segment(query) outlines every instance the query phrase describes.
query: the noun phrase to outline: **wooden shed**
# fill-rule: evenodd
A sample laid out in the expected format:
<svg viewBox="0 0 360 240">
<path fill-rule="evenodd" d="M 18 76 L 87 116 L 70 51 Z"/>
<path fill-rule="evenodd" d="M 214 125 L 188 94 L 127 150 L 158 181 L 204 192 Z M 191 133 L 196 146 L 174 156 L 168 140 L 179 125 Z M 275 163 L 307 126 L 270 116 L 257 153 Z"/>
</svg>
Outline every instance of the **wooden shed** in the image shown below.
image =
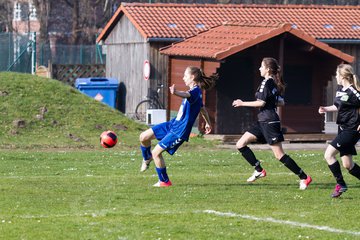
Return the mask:
<svg viewBox="0 0 360 240">
<path fill-rule="evenodd" d="M 360 6 L 293 5 L 219 4 L 168 4 L 158 3 L 154 4 L 136 3 L 122 3 L 114 15 L 107 24 L 97 39 L 97 42 L 102 43 L 106 50 L 106 76 L 119 79 L 121 83 L 119 109 L 131 117 L 138 102 L 146 96 L 149 88 L 155 89 L 159 82 L 165 86 L 161 94 L 162 101 L 167 104 L 168 62 L 168 56 L 159 54 L 160 48 L 195 35 L 201 31 L 207 30 L 228 21 L 247 21 L 253 23 L 264 21 L 290 23 L 293 29 L 301 30 L 306 34 L 334 46 L 338 47 L 343 51 L 356 57 L 360 57 Z M 143 73 L 143 66 L 146 60 L 150 61 L 151 71 L 149 80 L 144 80 Z M 360 61 L 354 61 L 353 64 L 357 72 L 360 73 Z M 275 51 L 270 44 L 269 51 Z M 242 51 L 240 55 L 245 56 L 246 51 Z M 300 127 L 293 131 L 302 131 Z M 288 58 L 285 63 L 291 63 Z M 263 47 L 268 45 L 264 44 L 259 44 Z M 254 62 L 254 67 L 259 63 Z M 290 70 L 292 66 L 285 68 Z M 288 52 L 292 51 L 289 46 Z"/>
<path fill-rule="evenodd" d="M 252 124 L 256 121 L 257 109 L 251 108 L 232 108 L 232 102 L 237 98 L 247 101 L 255 100 L 254 93 L 262 80 L 259 73 L 259 67 L 264 57 L 273 57 L 279 60 L 283 74 L 283 78 L 287 85 L 285 96 L 286 107 L 277 110 L 288 133 L 321 133 L 324 128 L 324 118 L 318 114 L 317 108 L 323 104 L 326 97 L 325 89 L 335 72 L 337 65 L 343 62 L 352 62 L 354 58 L 319 41 L 299 30 L 293 28 L 291 24 L 245 23 L 227 23 L 204 32 L 168 47 L 162 48 L 161 53 L 171 56 L 169 62 L 169 84 L 175 84 L 183 86 L 182 77 L 185 68 L 189 65 L 193 65 L 203 68 L 206 74 L 218 73 L 220 77 L 216 89 L 204 93 L 205 105 L 209 111 L 214 127 L 214 134 L 236 134 L 243 133 Z M 180 104 L 179 99 L 171 95 L 169 99 L 170 111 L 176 111 Z"/>
</svg>

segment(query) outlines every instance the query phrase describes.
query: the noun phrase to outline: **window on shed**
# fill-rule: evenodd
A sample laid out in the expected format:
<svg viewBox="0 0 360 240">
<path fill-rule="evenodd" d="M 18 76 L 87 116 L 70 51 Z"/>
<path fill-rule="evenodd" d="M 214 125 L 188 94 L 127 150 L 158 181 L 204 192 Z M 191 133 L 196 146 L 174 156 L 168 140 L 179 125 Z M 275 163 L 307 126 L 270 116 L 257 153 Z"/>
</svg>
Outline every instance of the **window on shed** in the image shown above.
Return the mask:
<svg viewBox="0 0 360 240">
<path fill-rule="evenodd" d="M 16 21 L 20 21 L 21 19 L 21 6 L 19 2 L 15 2 L 14 5 L 14 20 Z"/>
<path fill-rule="evenodd" d="M 30 13 L 29 18 L 31 20 L 37 20 L 36 8 L 35 7 L 33 3 L 31 2 L 29 2 L 29 15 Z"/>
</svg>

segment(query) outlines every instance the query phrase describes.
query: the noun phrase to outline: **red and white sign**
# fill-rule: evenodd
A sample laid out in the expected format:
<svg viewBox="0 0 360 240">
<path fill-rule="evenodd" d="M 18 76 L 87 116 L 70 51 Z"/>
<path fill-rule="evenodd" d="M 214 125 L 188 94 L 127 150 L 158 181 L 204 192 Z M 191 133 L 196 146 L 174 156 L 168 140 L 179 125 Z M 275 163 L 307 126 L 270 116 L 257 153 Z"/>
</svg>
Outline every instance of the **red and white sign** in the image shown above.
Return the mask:
<svg viewBox="0 0 360 240">
<path fill-rule="evenodd" d="M 98 92 L 94 98 L 96 100 L 101 102 L 104 98 L 104 97 L 99 93 Z"/>
<path fill-rule="evenodd" d="M 150 62 L 147 60 L 144 61 L 143 72 L 144 80 L 149 80 L 150 74 Z"/>
</svg>

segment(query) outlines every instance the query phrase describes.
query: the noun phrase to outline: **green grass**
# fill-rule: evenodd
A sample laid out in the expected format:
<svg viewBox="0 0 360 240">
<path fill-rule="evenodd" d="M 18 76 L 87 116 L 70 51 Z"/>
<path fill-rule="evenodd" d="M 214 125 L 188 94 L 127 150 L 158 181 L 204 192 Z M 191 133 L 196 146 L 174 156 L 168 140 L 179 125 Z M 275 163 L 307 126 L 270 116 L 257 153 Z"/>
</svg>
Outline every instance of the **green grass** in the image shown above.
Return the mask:
<svg viewBox="0 0 360 240">
<path fill-rule="evenodd" d="M 0 72 L 0 107 L 0 147 L 5 148 L 74 148 L 100 148 L 98 143 L 101 132 L 109 129 L 114 131 L 125 140 L 122 147 L 131 147 L 137 139 L 138 132 L 146 128 L 144 125 L 136 123 L 127 118 L 120 112 L 111 108 L 106 105 L 86 96 L 75 89 L 58 81 L 25 74 L 5 72 Z M 48 110 L 40 121 L 36 116 L 40 114 L 40 109 L 44 107 Z M 13 122 L 18 120 L 22 120 L 26 122 L 24 127 L 17 127 Z"/>
<path fill-rule="evenodd" d="M 323 151 L 293 151 L 289 153 L 307 173 L 313 177 L 313 183 L 307 191 L 298 190 L 297 178 L 273 157 L 271 151 L 257 151 L 256 155 L 262 160 L 269 176 L 253 184 L 247 184 L 246 180 L 253 171 L 236 150 L 217 149 L 216 142 L 209 142 L 199 137 L 193 138 L 182 146 L 174 156 L 165 155 L 169 176 L 175 186 L 159 190 L 151 186 L 158 180 L 153 167 L 143 174 L 139 172 L 141 160 L 138 141 L 138 134 L 147 127 L 131 120 L 119 112 L 80 93 L 76 90 L 57 81 L 24 74 L 0 73 L 0 239 L 170 239 L 360 239 L 358 213 L 360 186 L 358 180 L 343 171 L 350 189 L 339 199 L 331 199 L 330 194 L 334 186 L 334 181 L 323 159 Z M 119 135 L 119 143 L 112 149 L 100 148 L 99 137 L 101 131 L 112 129 Z M 48 110 L 41 121 L 36 116 L 44 105 Z M 19 127 L 14 125 L 15 120 L 25 120 L 25 127 Z"/>
<path fill-rule="evenodd" d="M 284 166 L 274 159 L 269 151 L 256 151 L 269 175 L 253 184 L 248 184 L 244 181 L 253 171 L 236 151 L 213 149 L 201 149 L 190 143 L 173 156 L 165 155 L 173 187 L 164 189 L 155 189 L 151 186 L 158 180 L 153 167 L 144 173 L 139 173 L 141 155 L 137 150 L 79 150 L 45 151 L 1 150 L 0 155 L 0 231 L 3 239 L 355 239 L 360 236 L 349 233 L 334 233 L 310 228 L 271 222 L 267 218 L 345 230 L 359 234 L 360 230 L 357 213 L 360 202 L 358 181 L 346 173 L 344 174 L 350 189 L 339 199 L 333 199 L 329 197 L 334 186 L 334 182 L 322 157 L 322 151 L 311 152 L 295 151 L 289 152 L 307 172 L 313 176 L 314 182 L 308 190 L 302 192 L 298 188 L 297 177 L 289 172 Z M 224 213 L 232 213 L 236 216 L 219 216 L 204 211 L 212 210 Z M 262 220 L 246 219 L 245 214 Z"/>
</svg>

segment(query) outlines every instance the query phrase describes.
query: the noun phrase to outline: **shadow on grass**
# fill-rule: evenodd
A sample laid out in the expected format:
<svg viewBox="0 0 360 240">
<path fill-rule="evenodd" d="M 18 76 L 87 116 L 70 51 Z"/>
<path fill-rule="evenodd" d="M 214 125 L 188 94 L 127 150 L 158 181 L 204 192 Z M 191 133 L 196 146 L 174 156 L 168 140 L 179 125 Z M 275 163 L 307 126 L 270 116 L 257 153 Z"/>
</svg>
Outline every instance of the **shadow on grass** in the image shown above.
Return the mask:
<svg viewBox="0 0 360 240">
<path fill-rule="evenodd" d="M 270 188 L 277 189 L 280 187 L 289 187 L 294 188 L 292 187 L 298 188 L 299 184 L 295 182 L 296 183 L 284 183 L 274 182 L 268 183 L 270 182 L 256 183 L 233 183 L 235 182 L 227 183 L 202 183 L 196 182 L 198 183 L 191 182 L 193 183 L 187 183 L 184 185 L 190 186 L 188 185 L 204 187 L 215 186 L 234 187 L 238 187 L 265 188 Z M 327 189 L 331 190 L 335 187 L 336 183 L 318 183 L 314 182 L 309 186 L 308 190 L 315 189 Z M 360 188 L 360 185 L 348 185 L 349 188 Z M 177 186 L 181 186 L 182 184 L 181 183 Z"/>
</svg>

